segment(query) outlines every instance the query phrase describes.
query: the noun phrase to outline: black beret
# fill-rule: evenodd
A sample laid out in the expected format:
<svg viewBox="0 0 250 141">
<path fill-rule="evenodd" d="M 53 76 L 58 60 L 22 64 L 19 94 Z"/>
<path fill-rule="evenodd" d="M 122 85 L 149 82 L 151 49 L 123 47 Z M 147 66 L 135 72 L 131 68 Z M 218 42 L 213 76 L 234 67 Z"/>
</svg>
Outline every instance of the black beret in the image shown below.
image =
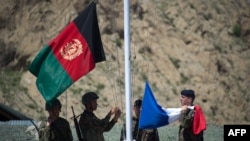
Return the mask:
<svg viewBox="0 0 250 141">
<path fill-rule="evenodd" d="M 181 95 L 182 95 L 193 98 L 194 100 L 195 96 L 195 92 L 192 90 L 183 90 L 181 91 Z"/>
<path fill-rule="evenodd" d="M 134 106 L 141 106 L 142 105 L 142 101 L 143 100 L 139 99 L 134 102 Z"/>
</svg>

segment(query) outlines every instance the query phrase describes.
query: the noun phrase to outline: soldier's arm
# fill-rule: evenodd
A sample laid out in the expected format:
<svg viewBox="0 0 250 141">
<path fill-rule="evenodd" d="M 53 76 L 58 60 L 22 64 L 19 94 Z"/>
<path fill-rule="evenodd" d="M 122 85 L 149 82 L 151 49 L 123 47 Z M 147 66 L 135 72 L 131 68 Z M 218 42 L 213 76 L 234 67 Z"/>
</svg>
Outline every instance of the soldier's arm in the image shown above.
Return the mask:
<svg viewBox="0 0 250 141">
<path fill-rule="evenodd" d="M 40 126 L 39 125 L 39 130 L 38 135 L 39 133 L 39 139 L 41 140 L 45 140 L 54 139 L 55 137 L 55 136 L 51 130 L 49 125 L 48 127 L 46 124 L 46 122 L 42 122 Z"/>
<path fill-rule="evenodd" d="M 121 111 L 117 106 L 114 111 L 115 116 L 113 118 L 108 124 L 104 131 L 109 131 L 115 124 L 118 120 L 121 115 Z"/>
<path fill-rule="evenodd" d="M 181 125 L 183 128 L 187 128 L 191 127 L 193 118 L 193 112 L 194 114 L 193 110 L 187 109 L 185 111 L 184 109 L 181 113 Z"/>
<path fill-rule="evenodd" d="M 108 131 L 112 129 L 112 128 L 115 124 L 117 121 L 116 122 L 113 118 L 107 125 L 104 130 L 104 131 Z"/>
<path fill-rule="evenodd" d="M 100 119 L 95 116 L 87 117 L 86 118 L 84 122 L 89 124 L 89 126 L 90 126 L 98 132 L 102 132 L 105 131 L 105 130 L 107 127 L 109 123 L 110 117 L 112 115 L 107 115 L 104 119 Z"/>
</svg>

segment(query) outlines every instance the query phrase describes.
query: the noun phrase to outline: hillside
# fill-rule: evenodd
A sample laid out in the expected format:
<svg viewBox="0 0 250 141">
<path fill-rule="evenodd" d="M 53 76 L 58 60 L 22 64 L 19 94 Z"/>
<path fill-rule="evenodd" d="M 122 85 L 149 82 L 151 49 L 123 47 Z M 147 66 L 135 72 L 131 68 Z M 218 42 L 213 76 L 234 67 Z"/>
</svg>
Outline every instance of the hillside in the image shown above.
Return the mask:
<svg viewBox="0 0 250 141">
<path fill-rule="evenodd" d="M 221 125 L 230 123 L 249 124 L 250 120 L 250 76 L 250 0 L 191 0 L 187 1 L 179 0 L 131 0 L 130 22 L 131 42 L 131 81 L 133 99 L 143 96 L 145 80 L 148 80 L 159 104 L 165 107 L 179 107 L 179 92 L 186 88 L 194 89 L 197 95 L 196 103 L 201 105 L 209 123 Z M 82 1 L 78 0 L 67 1 L 59 0 L 39 0 L 35 1 L 25 0 L 20 1 L 14 0 L 1 0 L 0 5 L 0 64 L 1 68 L 0 83 L 0 102 L 12 107 L 37 120 L 43 119 L 47 114 L 44 109 L 44 101 L 37 89 L 35 83 L 36 79 L 27 69 L 29 65 L 41 48 L 60 32 L 89 2 L 89 0 Z M 100 0 L 97 6 L 98 20 L 107 61 L 98 63 L 95 69 L 72 85 L 66 92 L 59 97 L 64 107 L 62 115 L 72 122 L 69 118 L 72 116 L 71 105 L 73 105 L 77 115 L 82 112 L 81 95 L 90 90 L 95 91 L 100 95 L 98 114 L 101 118 L 112 106 L 120 106 L 125 114 L 124 66 L 123 0 Z"/>
</svg>

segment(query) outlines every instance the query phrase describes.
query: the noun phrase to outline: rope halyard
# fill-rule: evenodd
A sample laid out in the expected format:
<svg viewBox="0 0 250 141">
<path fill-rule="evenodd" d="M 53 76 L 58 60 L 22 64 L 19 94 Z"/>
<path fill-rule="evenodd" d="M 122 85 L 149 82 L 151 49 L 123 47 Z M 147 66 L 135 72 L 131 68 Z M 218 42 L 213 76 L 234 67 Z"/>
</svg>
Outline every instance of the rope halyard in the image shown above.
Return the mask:
<svg viewBox="0 0 250 141">
<path fill-rule="evenodd" d="M 108 64 L 105 71 L 106 73 L 107 78 L 111 86 L 113 98 L 115 105 L 119 107 L 120 106 L 119 103 L 120 103 L 122 107 L 121 110 L 123 109 L 123 105 L 122 100 L 123 100 L 121 97 L 121 102 L 117 100 L 119 95 L 116 93 L 120 93 L 116 91 L 120 91 L 122 97 L 122 85 L 120 80 L 122 79 L 120 69 L 121 69 L 119 61 L 119 50 L 118 52 L 119 47 L 117 47 L 117 44 L 112 44 L 112 48 L 115 48 L 116 50 L 116 55 L 117 69 L 112 68 L 111 62 L 107 61 Z M 111 23 L 112 29 L 115 29 L 115 20 L 116 16 L 114 15 L 117 14 L 113 11 L 115 11 L 115 0 L 113 0 L 112 10 L 111 12 L 113 16 L 112 17 Z M 118 71 L 118 76 L 114 74 L 114 73 L 113 69 L 114 70 Z M 117 39 L 113 39 L 114 43 L 116 40 Z M 113 37 L 116 38 L 116 36 Z M 120 90 L 117 90 L 118 89 Z"/>
</svg>

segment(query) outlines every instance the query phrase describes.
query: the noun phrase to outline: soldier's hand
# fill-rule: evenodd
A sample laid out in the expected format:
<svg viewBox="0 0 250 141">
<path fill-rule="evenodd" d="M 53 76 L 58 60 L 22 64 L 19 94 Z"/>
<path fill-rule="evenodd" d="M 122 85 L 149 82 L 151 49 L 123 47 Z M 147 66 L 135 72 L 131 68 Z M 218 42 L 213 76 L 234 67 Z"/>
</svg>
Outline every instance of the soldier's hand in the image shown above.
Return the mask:
<svg viewBox="0 0 250 141">
<path fill-rule="evenodd" d="M 113 107 L 115 108 L 112 108 L 110 112 L 111 114 L 112 115 L 116 113 L 116 111 L 120 108 L 116 107 Z"/>
<path fill-rule="evenodd" d="M 119 109 L 118 108 L 115 114 L 116 117 L 117 115 L 118 119 L 121 115 L 121 110 Z"/>
<path fill-rule="evenodd" d="M 118 108 L 115 114 L 114 120 L 117 121 L 121 115 L 121 110 Z"/>
<path fill-rule="evenodd" d="M 181 107 L 181 110 L 185 110 L 189 107 L 186 105 L 185 105 Z"/>
</svg>

